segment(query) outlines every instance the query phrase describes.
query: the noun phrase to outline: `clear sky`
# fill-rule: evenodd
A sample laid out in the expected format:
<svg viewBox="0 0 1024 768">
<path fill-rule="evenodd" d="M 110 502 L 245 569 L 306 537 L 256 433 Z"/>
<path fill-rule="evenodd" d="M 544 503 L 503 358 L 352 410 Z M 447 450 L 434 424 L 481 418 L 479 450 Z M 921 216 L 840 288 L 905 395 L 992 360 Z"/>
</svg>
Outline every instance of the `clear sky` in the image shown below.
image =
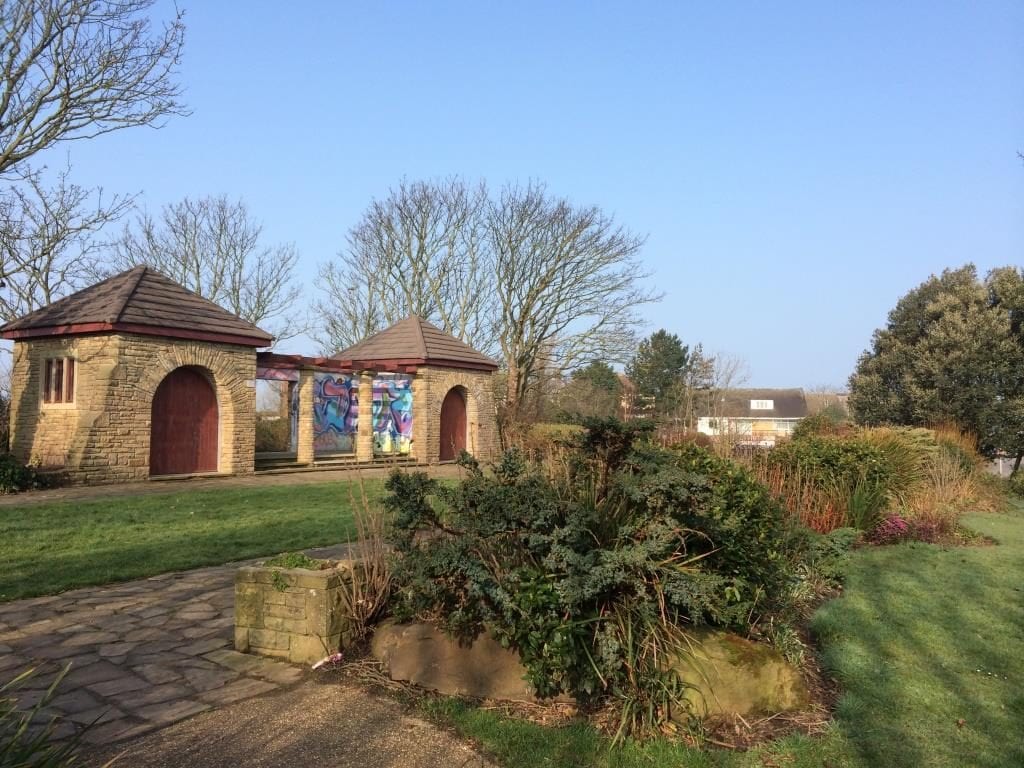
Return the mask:
<svg viewBox="0 0 1024 768">
<path fill-rule="evenodd" d="M 981 269 L 1024 261 L 1024 85 L 1024 2 L 1007 2 L 519 3 L 183 1 L 188 31 L 181 76 L 193 114 L 158 130 L 134 129 L 70 146 L 75 181 L 116 191 L 140 191 L 149 210 L 183 197 L 225 193 L 246 200 L 272 242 L 294 241 L 301 253 L 303 279 L 313 297 L 316 263 L 336 257 L 346 232 L 372 199 L 398 180 L 453 175 L 499 183 L 534 178 L 579 204 L 596 204 L 648 239 L 642 255 L 665 299 L 645 311 L 650 331 L 664 326 L 684 340 L 746 359 L 754 386 L 843 384 L 858 356 L 899 296 L 936 270 L 973 260 Z M 283 351 L 314 352 L 309 340 L 296 340 Z"/>
</svg>

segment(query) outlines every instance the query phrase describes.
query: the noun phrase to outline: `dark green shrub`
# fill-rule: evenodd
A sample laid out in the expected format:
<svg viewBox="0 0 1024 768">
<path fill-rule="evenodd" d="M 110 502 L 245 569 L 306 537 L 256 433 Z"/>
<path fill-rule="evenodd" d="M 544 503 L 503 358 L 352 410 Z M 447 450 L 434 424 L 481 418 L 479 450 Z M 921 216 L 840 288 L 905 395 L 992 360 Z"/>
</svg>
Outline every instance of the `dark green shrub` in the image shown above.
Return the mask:
<svg viewBox="0 0 1024 768">
<path fill-rule="evenodd" d="M 22 464 L 10 453 L 0 454 L 0 494 L 8 494 L 42 487 L 44 483 L 35 470 Z"/>
<path fill-rule="evenodd" d="M 269 419 L 257 418 L 256 423 L 255 451 L 258 453 L 263 452 L 285 452 L 291 449 L 291 420 L 285 418 Z"/>
<path fill-rule="evenodd" d="M 1011 475 L 1006 482 L 1006 485 L 1010 492 L 1019 498 L 1024 498 L 1024 471 L 1019 471 L 1016 473 Z"/>
<path fill-rule="evenodd" d="M 737 581 L 736 587 L 743 590 L 741 601 L 747 609 L 747 602 L 755 599 L 754 590 L 773 595 L 784 575 L 783 558 L 787 535 L 782 508 L 773 500 L 765 487 L 743 466 L 690 443 L 660 456 L 668 466 L 655 475 L 638 471 L 630 477 L 630 486 L 644 490 L 648 505 L 674 505 L 676 520 L 709 540 L 708 549 L 716 572 L 728 575 Z M 665 480 L 673 476 L 687 480 L 684 484 L 675 483 L 673 497 Z"/>
<path fill-rule="evenodd" d="M 877 524 L 890 496 L 898 491 L 898 476 L 886 449 L 859 435 L 837 436 L 811 435 L 782 444 L 758 459 L 770 470 L 775 468 L 787 475 L 796 477 L 820 490 L 822 494 L 842 502 L 845 507 L 846 525 L 869 531 Z"/>
<path fill-rule="evenodd" d="M 817 413 L 801 419 L 797 424 L 792 433 L 791 438 L 797 440 L 815 436 L 844 435 L 850 433 L 852 427 L 842 408 L 834 405 L 828 407 Z"/>
<path fill-rule="evenodd" d="M 507 453 L 489 474 L 467 458 L 468 477 L 457 485 L 444 485 L 421 474 L 392 474 L 386 504 L 394 514 L 396 616 L 432 620 L 459 638 L 469 640 L 486 630 L 519 654 L 540 697 L 568 693 L 585 705 L 608 696 L 620 704 L 622 732 L 637 733 L 687 707 L 682 681 L 664 662 L 666 655 L 686 652 L 685 627 L 707 623 L 744 628 L 756 612 L 779 598 L 787 581 L 782 511 L 744 469 L 692 445 L 672 451 L 636 446 L 642 430 L 617 422 L 590 422 L 564 473 L 547 474 L 515 452 Z"/>
<path fill-rule="evenodd" d="M 710 449 L 714 447 L 714 440 L 711 436 L 698 432 L 690 432 L 681 435 L 676 439 L 675 444 L 677 447 L 691 444 L 701 448 Z"/>
</svg>

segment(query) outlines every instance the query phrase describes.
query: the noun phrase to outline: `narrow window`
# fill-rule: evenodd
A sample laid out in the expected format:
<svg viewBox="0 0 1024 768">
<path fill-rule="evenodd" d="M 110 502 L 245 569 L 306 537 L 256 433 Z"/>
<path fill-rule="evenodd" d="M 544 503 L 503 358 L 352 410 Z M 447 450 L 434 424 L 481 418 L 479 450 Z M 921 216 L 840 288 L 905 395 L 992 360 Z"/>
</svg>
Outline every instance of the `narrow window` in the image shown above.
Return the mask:
<svg viewBox="0 0 1024 768">
<path fill-rule="evenodd" d="M 45 361 L 44 368 L 44 374 L 42 380 L 43 399 L 44 403 L 48 403 L 52 402 L 52 385 L 51 387 L 53 366 L 54 361 L 49 359 Z"/>
<path fill-rule="evenodd" d="M 56 358 L 45 360 L 41 385 L 43 402 L 49 404 L 74 403 L 74 394 L 76 374 L 76 361 L 72 358 Z"/>
<path fill-rule="evenodd" d="M 76 363 L 74 359 L 68 358 L 66 366 L 66 383 L 65 381 L 66 402 L 74 402 Z"/>
<path fill-rule="evenodd" d="M 53 377 L 51 386 L 53 394 L 52 401 L 56 403 L 63 403 L 64 399 L 63 394 L 64 390 L 63 383 L 63 377 L 64 363 L 63 359 L 58 359 L 53 361 Z"/>
</svg>

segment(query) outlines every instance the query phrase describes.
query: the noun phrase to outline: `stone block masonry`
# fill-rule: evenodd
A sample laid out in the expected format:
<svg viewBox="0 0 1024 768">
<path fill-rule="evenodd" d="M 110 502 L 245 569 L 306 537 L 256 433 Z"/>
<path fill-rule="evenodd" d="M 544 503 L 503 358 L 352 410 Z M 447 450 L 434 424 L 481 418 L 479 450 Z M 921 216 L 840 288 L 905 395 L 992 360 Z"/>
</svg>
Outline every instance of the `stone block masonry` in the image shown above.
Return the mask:
<svg viewBox="0 0 1024 768">
<path fill-rule="evenodd" d="M 461 389 L 466 401 L 467 432 L 466 449 L 480 460 L 491 460 L 498 450 L 497 418 L 494 391 L 494 377 L 490 371 L 477 371 L 431 366 L 420 366 L 413 382 L 413 418 L 414 452 L 418 462 L 433 464 L 440 460 L 440 421 L 442 404 L 448 392 L 457 387 Z"/>
<path fill-rule="evenodd" d="M 72 483 L 100 483 L 145 480 L 149 475 L 152 399 L 161 381 L 177 367 L 190 366 L 199 369 L 212 382 L 218 402 L 219 420 L 218 472 L 226 474 L 252 473 L 254 464 L 256 350 L 244 346 L 118 333 L 29 339 L 15 342 L 13 356 L 11 412 L 11 450 L 20 460 L 46 468 L 61 469 Z M 63 404 L 43 404 L 40 387 L 46 359 L 61 357 L 76 360 L 74 402 Z"/>
<path fill-rule="evenodd" d="M 344 566 L 325 570 L 289 569 L 256 566 L 242 568 L 237 572 L 235 587 L 235 648 L 239 651 L 286 659 L 292 663 L 311 664 L 343 648 L 349 640 L 349 627 L 343 611 L 342 579 L 346 578 Z"/>
<path fill-rule="evenodd" d="M 10 418 L 12 451 L 19 460 L 47 469 L 60 470 L 72 484 L 94 484 L 136 481 L 149 479 L 153 399 L 158 387 L 168 374 L 180 367 L 195 367 L 212 385 L 216 395 L 218 414 L 217 472 L 221 474 L 248 474 L 254 472 L 256 411 L 256 353 L 253 347 L 112 332 L 22 339 L 14 344 Z M 485 461 L 494 458 L 498 444 L 493 372 L 451 367 L 421 364 L 412 375 L 412 455 L 418 464 L 434 464 L 440 460 L 441 406 L 450 390 L 457 389 L 466 402 L 466 450 Z M 301 366 L 298 386 L 297 464 L 310 464 L 315 460 L 313 403 L 315 366 Z M 70 358 L 76 362 L 74 402 L 55 404 L 42 403 L 42 383 L 47 359 Z M 359 422 L 354 458 L 364 462 L 373 461 L 372 381 L 377 371 L 363 369 L 352 374 L 358 378 Z"/>
</svg>

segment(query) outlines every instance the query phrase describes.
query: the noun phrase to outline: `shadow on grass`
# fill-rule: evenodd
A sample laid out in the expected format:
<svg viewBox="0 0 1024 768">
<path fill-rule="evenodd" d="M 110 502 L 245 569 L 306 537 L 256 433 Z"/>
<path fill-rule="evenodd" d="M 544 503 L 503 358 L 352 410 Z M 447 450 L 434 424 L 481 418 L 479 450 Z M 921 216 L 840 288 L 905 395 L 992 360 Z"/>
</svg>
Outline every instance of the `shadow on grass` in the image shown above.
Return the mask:
<svg viewBox="0 0 1024 768">
<path fill-rule="evenodd" d="M 57 544 L 43 556 L 33 557 L 31 552 L 4 556 L 0 575 L 0 603 L 23 598 L 59 593 L 67 590 L 143 578 L 163 573 L 186 570 L 276 554 L 286 551 L 330 546 L 346 540 L 355 532 L 349 516 L 332 526 L 304 525 L 285 517 L 278 519 L 238 520 L 208 529 L 154 525 L 142 534 L 144 538 L 129 542 L 110 536 L 104 542 L 95 541 L 89 546 L 63 549 Z"/>
<path fill-rule="evenodd" d="M 926 545 L 904 545 L 861 552 L 851 567 L 845 597 L 825 606 L 815 618 L 814 627 L 826 646 L 825 661 L 845 689 L 837 711 L 839 723 L 868 766 L 975 766 L 979 768 L 1002 768 L 1024 765 L 1024 751 L 1019 738 L 1020 723 L 1024 720 L 1024 699 L 1019 695 L 1021 660 L 1024 656 L 1024 606 L 1019 589 L 1024 568 L 1024 516 L 991 521 L 1003 546 L 947 549 Z"/>
</svg>

